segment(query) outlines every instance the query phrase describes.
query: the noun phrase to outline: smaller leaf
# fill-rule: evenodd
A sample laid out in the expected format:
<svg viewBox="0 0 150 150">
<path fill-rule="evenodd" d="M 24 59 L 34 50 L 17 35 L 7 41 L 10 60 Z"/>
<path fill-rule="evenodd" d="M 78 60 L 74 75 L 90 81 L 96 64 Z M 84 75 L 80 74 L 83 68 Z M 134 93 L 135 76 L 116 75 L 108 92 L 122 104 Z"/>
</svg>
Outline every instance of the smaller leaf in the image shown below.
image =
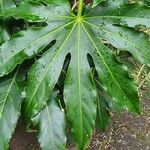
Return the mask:
<svg viewBox="0 0 150 150">
<path fill-rule="evenodd" d="M 17 72 L 13 75 L 8 76 L 10 77 L 5 78 L 1 78 L 0 81 L 0 150 L 4 150 L 8 149 L 8 143 L 13 133 L 18 119 L 20 114 L 22 98 L 21 97 L 20 91 L 18 87 L 18 85 L 16 81 L 16 77 L 18 73 Z"/>
<path fill-rule="evenodd" d="M 58 91 L 54 90 L 56 91 L 53 91 L 48 103 L 45 107 L 40 114 L 39 118 L 39 122 L 38 127 L 39 128 L 38 137 L 42 150 L 61 150 L 65 149 L 66 140 L 65 129 L 65 118 L 64 111 L 60 109 L 59 104 Z"/>
<path fill-rule="evenodd" d="M 96 129 L 103 131 L 105 131 L 107 127 L 110 122 L 110 115 L 108 111 L 110 103 L 112 100 L 102 88 L 96 79 L 94 79 L 95 83 L 97 87 L 97 92 L 98 96 L 97 101 L 97 112 L 96 121 L 95 123 Z"/>
</svg>

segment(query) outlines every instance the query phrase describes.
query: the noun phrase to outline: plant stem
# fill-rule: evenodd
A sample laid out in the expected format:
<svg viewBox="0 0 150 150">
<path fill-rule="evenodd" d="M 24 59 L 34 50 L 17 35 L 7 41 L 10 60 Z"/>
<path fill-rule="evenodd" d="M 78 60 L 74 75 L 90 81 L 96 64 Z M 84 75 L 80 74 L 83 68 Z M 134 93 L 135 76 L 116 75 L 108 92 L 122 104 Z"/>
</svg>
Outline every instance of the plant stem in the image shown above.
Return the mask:
<svg viewBox="0 0 150 150">
<path fill-rule="evenodd" d="M 77 16 L 80 17 L 82 16 L 83 3 L 83 0 L 79 0 L 78 12 Z"/>
</svg>

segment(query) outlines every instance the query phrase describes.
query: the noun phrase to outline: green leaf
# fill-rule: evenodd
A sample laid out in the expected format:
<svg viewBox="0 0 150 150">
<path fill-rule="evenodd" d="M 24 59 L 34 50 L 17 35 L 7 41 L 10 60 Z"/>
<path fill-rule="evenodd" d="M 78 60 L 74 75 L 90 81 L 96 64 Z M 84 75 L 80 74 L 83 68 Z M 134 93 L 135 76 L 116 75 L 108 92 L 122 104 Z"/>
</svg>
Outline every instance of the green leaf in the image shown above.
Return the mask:
<svg viewBox="0 0 150 150">
<path fill-rule="evenodd" d="M 92 132 L 92 129 L 94 125 L 94 120 L 96 113 L 96 92 L 94 87 L 91 81 L 91 76 L 90 67 L 89 67 L 86 54 L 88 53 L 89 49 L 87 43 L 87 37 L 80 23 L 79 22 L 76 26 L 74 35 L 76 35 L 77 36 L 72 36 L 73 39 L 71 39 L 72 42 L 70 46 L 70 51 L 72 58 L 68 69 L 64 90 L 64 97 L 66 105 L 67 115 L 68 119 L 71 121 L 72 125 L 72 131 L 74 134 L 76 138 L 76 140 L 78 144 L 79 149 L 84 149 Z M 73 97 L 72 93 L 76 93 Z M 76 39 L 76 43 L 73 44 L 73 43 Z M 85 128 L 86 130 L 83 129 Z"/>
<path fill-rule="evenodd" d="M 84 22 L 90 26 L 92 26 L 94 30 L 95 31 L 97 36 L 99 36 L 100 39 L 104 39 L 110 43 L 111 44 L 118 49 L 122 51 L 129 51 L 134 57 L 134 58 L 142 64 L 149 64 L 150 60 L 149 54 L 150 56 L 150 51 L 148 50 L 150 47 L 150 45 L 148 41 L 148 35 L 145 34 L 141 32 L 141 33 L 134 30 L 133 30 L 126 28 L 122 27 L 114 26 L 110 24 L 107 24 L 107 23 L 102 26 L 97 22 L 93 21 L 93 23 L 87 22 L 88 23 Z"/>
<path fill-rule="evenodd" d="M 0 79 L 0 130 L 0 148 L 1 150 L 5 150 L 8 149 L 8 143 L 13 133 L 19 117 L 21 108 L 21 104 L 22 100 L 20 90 L 18 89 L 18 85 L 16 81 L 16 77 L 18 72 L 17 70 L 16 73 L 12 76 L 5 78 Z"/>
<path fill-rule="evenodd" d="M 11 16 L 12 16 L 17 19 L 19 19 L 23 18 L 29 21 L 30 22 L 35 22 L 50 21 L 56 19 L 54 18 L 60 19 L 64 19 L 69 18 L 73 15 L 72 12 L 69 12 L 68 9 L 70 9 L 69 6 L 70 4 L 65 1 L 67 0 L 59 1 L 49 1 L 43 0 L 41 5 L 41 1 L 35 0 L 37 1 L 30 1 L 27 3 L 21 3 L 17 9 L 15 8 L 13 8 L 4 12 L 5 13 L 0 14 L 0 17 L 4 17 L 7 18 Z M 46 5 L 48 6 L 45 6 Z"/>
<path fill-rule="evenodd" d="M 150 17 L 149 19 L 150 10 L 147 6 L 139 4 L 125 4 L 125 5 L 121 7 L 119 13 L 110 16 L 108 12 L 101 10 L 104 14 L 103 14 L 99 12 L 100 16 L 95 16 L 92 11 L 87 18 L 87 23 L 88 25 L 93 27 L 97 34 L 101 39 L 105 39 L 106 40 L 111 44 L 120 50 L 127 51 L 129 51 L 134 57 L 136 59 L 141 63 L 144 64 L 144 63 L 148 64 L 150 63 L 150 59 L 149 54 L 150 56 L 150 50 L 149 52 L 150 45 L 148 41 L 148 35 L 139 32 L 131 29 L 129 28 L 121 27 L 124 26 L 129 27 L 142 28 L 143 26 L 148 27 L 150 27 Z M 129 11 L 129 13 L 126 13 L 128 9 L 133 11 Z M 123 26 L 116 26 L 117 24 L 121 25 Z"/>
<path fill-rule="evenodd" d="M 83 27 L 88 38 L 86 40 L 86 45 L 91 52 L 90 52 L 94 60 L 95 65 L 99 76 L 99 81 L 101 81 L 102 87 L 113 99 L 113 100 L 115 103 L 115 108 L 118 109 L 125 107 L 129 110 L 134 112 L 139 112 L 138 104 L 139 102 L 138 98 L 138 94 L 136 92 L 136 87 L 132 79 L 129 78 L 127 70 L 127 67 L 123 65 L 118 63 L 112 51 L 110 50 L 100 42 L 99 43 L 99 39 L 93 32 L 89 32 L 90 29 L 89 28 L 90 26 L 85 25 L 87 24 L 82 24 Z M 134 96 L 134 100 L 131 101 L 131 100 Z M 114 93 L 114 88 L 117 91 L 115 92 Z M 129 88 L 130 90 L 130 91 L 128 90 Z M 132 90 L 132 94 L 131 92 Z"/>
<path fill-rule="evenodd" d="M 59 103 L 58 91 L 56 90 L 54 91 L 53 91 L 51 96 L 48 102 L 42 111 L 39 115 L 38 132 L 38 136 L 39 142 L 41 146 L 42 150 L 61 150 L 65 149 L 66 140 L 65 129 L 65 118 L 64 111 L 60 109 L 59 105 L 60 101 Z"/>
<path fill-rule="evenodd" d="M 102 27 L 106 25 L 105 24 L 121 25 L 121 26 L 137 28 L 149 28 L 150 26 L 150 9 L 149 7 L 138 3 L 128 4 L 124 2 L 125 3 L 123 3 L 116 1 L 112 4 L 112 1 L 110 1 L 109 0 L 108 5 L 99 7 L 97 7 L 91 11 L 86 19 L 88 19 L 88 21 L 97 22 L 97 25 Z"/>
<path fill-rule="evenodd" d="M 18 19 L 22 18 L 30 22 L 44 22 L 48 25 L 44 27 L 32 27 L 13 36 L 9 41 L 4 43 L 0 48 L 0 75 L 3 76 L 11 72 L 16 66 L 18 64 L 22 63 L 25 59 L 32 58 L 50 43 L 55 40 L 55 44 L 44 53 L 34 64 L 29 71 L 28 75 L 26 91 L 26 99 L 24 102 L 24 115 L 27 122 L 28 122 L 38 114 L 45 106 L 51 95 L 61 73 L 66 56 L 70 53 L 71 57 L 64 85 L 63 97 L 65 102 L 66 110 L 66 115 L 71 125 L 71 129 L 74 135 L 79 150 L 80 149 L 85 149 L 93 130 L 95 123 L 95 118 L 101 121 L 100 128 L 104 129 L 108 121 L 100 116 L 108 116 L 104 108 L 106 107 L 104 101 L 109 100 L 102 95 L 101 96 L 99 91 L 96 91 L 96 86 L 93 80 L 90 64 L 87 58 L 89 54 L 94 62 L 95 67 L 97 71 L 97 79 L 102 89 L 102 93 L 106 93 L 111 99 L 112 109 L 119 110 L 125 109 L 135 113 L 140 113 L 139 102 L 139 98 L 137 92 L 137 88 L 133 80 L 129 76 L 127 67 L 119 62 L 111 49 L 104 44 L 104 40 L 123 51 L 129 51 L 134 57 L 138 61 L 143 64 L 150 64 L 150 45 L 147 36 L 139 30 L 138 32 L 139 25 L 150 27 L 149 16 L 149 7 L 141 4 L 129 4 L 124 0 L 120 1 L 114 0 L 110 0 L 103 5 L 99 5 L 87 14 L 82 13 L 82 0 L 80 0 L 77 16 L 71 12 L 70 4 L 66 0 L 48 1 L 44 0 L 42 1 L 25 3 L 16 8 L 13 9 L 10 14 L 6 11 L 2 16 L 12 16 Z M 97 116 L 96 115 L 96 104 L 98 97 L 100 101 Z M 125 13 L 128 9 L 129 14 Z M 99 98 L 103 97 L 103 101 Z"/>
<path fill-rule="evenodd" d="M 104 0 L 102 1 L 107 1 L 105 3 L 99 6 L 100 5 L 98 5 L 89 12 L 93 14 L 93 16 L 96 15 L 102 15 L 107 14 L 111 14 L 111 15 L 119 11 L 117 10 L 122 7 L 122 5 L 126 4 L 127 2 L 128 4 L 128 0 L 118 0 L 120 1 L 116 0 L 106 0 L 108 1 Z M 101 14 L 100 13 L 101 11 Z"/>
<path fill-rule="evenodd" d="M 97 113 L 95 125 L 96 129 L 103 131 L 105 131 L 107 127 L 110 122 L 110 117 L 109 110 L 112 106 L 112 101 L 111 97 L 107 95 L 107 94 L 102 88 L 96 78 L 94 78 L 94 81 L 97 88 L 97 92 L 98 96 L 97 101 Z"/>
<path fill-rule="evenodd" d="M 67 53 L 70 48 L 71 44 L 68 44 L 68 40 L 73 31 L 74 27 L 67 30 L 62 31 L 61 33 L 63 36 L 61 37 L 59 32 L 57 32 L 57 35 L 53 34 L 54 38 L 59 35 L 59 41 L 52 47 L 50 51 L 48 51 L 43 55 L 41 59 L 40 59 L 34 64 L 30 70 L 28 75 L 27 90 L 26 89 L 27 95 L 27 103 L 25 104 L 26 112 L 26 118 L 30 117 L 29 118 L 39 112 L 39 110 L 43 107 L 45 103 L 48 99 L 59 77 L 63 64 L 65 58 Z M 70 23 L 62 26 L 62 29 L 66 26 L 68 25 L 68 27 L 71 26 L 72 22 Z M 50 36 L 48 36 L 47 38 L 48 42 L 50 40 Z M 42 95 L 41 93 L 42 91 Z M 33 111 L 34 109 L 34 113 Z"/>
<path fill-rule="evenodd" d="M 43 106 L 47 100 L 57 81 L 60 74 L 65 57 L 70 52 L 74 58 L 73 63 L 72 60 L 69 68 L 71 76 L 66 76 L 68 77 L 65 89 L 65 94 L 66 103 L 68 112 L 68 116 L 74 123 L 75 129 L 74 130 L 78 132 L 76 136 L 80 136 L 80 141 L 79 141 L 84 148 L 85 143 L 89 137 L 91 133 L 94 122 L 94 118 L 96 110 L 94 98 L 96 96 L 92 95 L 95 93 L 91 84 L 90 78 L 88 77 L 90 75 L 90 68 L 87 61 L 86 54 L 84 57 L 85 61 L 82 61 L 82 65 L 78 60 L 80 49 L 80 45 L 76 44 L 74 46 L 74 41 L 76 41 L 76 38 L 80 38 L 85 37 L 79 31 L 80 26 L 74 25 L 71 29 L 68 28 L 68 32 L 60 32 L 63 36 L 59 38 L 59 42 L 58 42 L 52 47 L 50 51 L 46 52 L 37 62 L 31 69 L 28 75 L 27 92 L 27 99 L 25 107 L 26 108 L 25 117 L 30 118 L 36 114 Z M 70 94 L 71 89 L 78 93 L 77 97 L 72 97 Z M 88 76 L 81 80 L 81 72 Z M 83 133 L 83 126 L 87 127 L 87 131 Z M 74 36 L 77 31 L 83 36 L 81 37 L 78 35 Z M 73 118 L 72 114 L 73 110 L 75 110 L 74 114 L 76 114 Z M 74 73 L 76 68 L 78 68 L 78 73 Z M 86 50 L 83 46 L 81 49 L 85 49 L 82 53 Z M 75 80 L 78 80 L 78 84 L 76 84 Z M 75 100 L 79 100 L 77 102 L 73 104 Z M 88 93 L 88 91 L 93 91 L 92 93 Z M 83 110 L 86 113 L 81 114 Z M 76 48 L 78 49 L 78 53 L 76 52 Z M 88 105 L 91 106 L 88 110 Z M 86 117 L 89 112 L 88 118 Z M 82 118 L 79 120 L 79 116 Z M 75 75 L 72 77 L 73 73 Z M 66 93 L 68 91 L 70 93 Z M 69 100 L 72 99 L 72 101 Z M 70 113 L 69 111 L 70 108 Z M 82 119 L 83 116 L 83 121 Z"/>
<path fill-rule="evenodd" d="M 74 22 L 72 19 L 73 17 L 68 14 L 68 10 L 67 12 L 65 8 L 65 11 L 64 8 L 65 7 L 70 7 L 67 5 L 66 4 L 63 8 L 64 11 L 60 13 L 62 13 L 63 16 L 65 12 L 68 16 L 64 17 L 66 16 L 59 17 L 58 15 L 59 13 L 58 11 L 60 6 L 58 5 L 57 5 L 54 7 L 53 8 L 54 3 L 49 9 L 51 10 L 49 14 L 47 14 L 49 18 L 47 18 L 49 23 L 50 22 L 53 21 L 53 25 L 50 24 L 44 28 L 32 28 L 26 31 L 22 31 L 13 36 L 12 37 L 10 41 L 4 43 L 0 48 L 0 76 L 2 76 L 6 75 L 12 71 L 16 66 L 18 64 L 22 63 L 25 59 L 30 58 L 40 51 L 45 47 L 46 47 L 48 43 L 55 39 L 59 36 L 59 32 L 63 29 L 63 32 L 65 32 L 70 24 Z M 43 8 L 43 6 L 41 3 L 41 7 Z M 55 19 L 58 19 L 56 22 Z M 47 9 L 46 5 L 45 8 L 46 9 Z M 43 10 L 42 8 L 42 12 L 44 12 Z"/>
</svg>

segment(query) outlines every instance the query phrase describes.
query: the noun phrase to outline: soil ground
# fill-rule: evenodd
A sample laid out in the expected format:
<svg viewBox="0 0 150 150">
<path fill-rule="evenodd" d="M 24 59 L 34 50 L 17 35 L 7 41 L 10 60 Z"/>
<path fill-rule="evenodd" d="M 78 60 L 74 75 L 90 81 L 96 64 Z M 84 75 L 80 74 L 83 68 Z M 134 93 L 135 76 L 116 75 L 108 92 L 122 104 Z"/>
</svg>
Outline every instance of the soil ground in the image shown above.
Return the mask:
<svg viewBox="0 0 150 150">
<path fill-rule="evenodd" d="M 150 101 L 146 98 L 142 98 L 142 114 L 138 116 L 124 112 L 123 113 L 119 115 L 114 113 L 113 116 L 111 125 L 110 125 L 105 133 L 101 133 L 97 131 L 94 131 L 93 136 L 87 149 L 88 150 L 150 150 Z M 36 137 L 34 133 L 27 133 L 25 132 L 25 128 L 22 122 L 20 121 L 17 126 L 16 130 L 10 143 L 10 150 L 38 150 L 40 149 Z M 70 146 L 69 150 L 75 150 L 75 148 Z"/>
</svg>

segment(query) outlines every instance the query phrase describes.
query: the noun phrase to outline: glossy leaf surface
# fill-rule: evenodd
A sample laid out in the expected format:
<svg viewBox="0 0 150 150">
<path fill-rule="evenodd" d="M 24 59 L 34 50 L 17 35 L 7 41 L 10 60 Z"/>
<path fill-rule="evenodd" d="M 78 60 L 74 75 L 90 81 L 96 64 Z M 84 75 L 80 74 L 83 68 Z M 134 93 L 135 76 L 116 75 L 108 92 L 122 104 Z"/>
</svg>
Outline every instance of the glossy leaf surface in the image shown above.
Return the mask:
<svg viewBox="0 0 150 150">
<path fill-rule="evenodd" d="M 40 145 L 43 150 L 61 150 L 65 149 L 66 140 L 65 129 L 65 116 L 64 111 L 60 109 L 59 104 L 58 91 L 56 90 L 55 92 L 54 90 L 48 102 L 42 111 L 39 116 L 38 131 L 38 137 Z"/>
<path fill-rule="evenodd" d="M 150 46 L 147 35 L 138 30 L 142 28 L 150 27 L 150 8 L 147 6 L 140 3 L 130 4 L 125 0 L 110 0 L 96 6 L 86 14 L 82 10 L 82 0 L 79 1 L 79 7 L 77 15 L 74 15 L 69 4 L 66 0 L 54 0 L 50 1 L 46 0 L 38 1 L 22 3 L 18 8 L 14 8 L 1 14 L 1 17 L 8 17 L 12 16 L 17 19 L 23 19 L 31 23 L 46 22 L 45 26 L 28 28 L 26 31 L 22 31 L 13 36 L 10 40 L 4 43 L 0 47 L 0 75 L 3 76 L 9 74 L 17 65 L 22 63 L 26 59 L 35 57 L 39 53 L 53 41 L 56 43 L 44 53 L 42 55 L 32 66 L 28 73 L 26 92 L 26 98 L 24 106 L 24 115 L 27 123 L 38 114 L 47 104 L 47 110 L 52 116 L 53 114 L 52 104 L 55 109 L 55 103 L 47 102 L 52 95 L 52 92 L 59 78 L 67 54 L 71 54 L 71 58 L 66 75 L 64 86 L 63 96 L 66 108 L 66 115 L 71 125 L 71 129 L 74 135 L 77 145 L 79 149 L 85 149 L 95 124 L 95 120 L 97 117 L 96 127 L 104 129 L 109 121 L 109 116 L 106 110 L 106 102 L 108 99 L 101 93 L 106 93 L 110 99 L 113 109 L 117 110 L 121 110 L 125 109 L 135 113 L 140 113 L 139 100 L 137 92 L 137 88 L 133 80 L 129 76 L 129 70 L 125 65 L 119 62 L 110 47 L 106 46 L 105 42 L 110 44 L 122 51 L 127 51 L 131 53 L 135 60 L 142 64 L 150 64 Z M 88 59 L 89 54 L 93 60 L 97 73 L 97 80 L 101 87 L 103 92 L 98 91 L 96 86 L 93 81 L 90 63 Z M 40 118 L 41 126 L 45 126 L 45 111 L 42 111 L 43 117 Z M 44 133 L 42 131 L 39 136 L 41 140 Z M 45 130 L 49 130 L 47 125 Z M 101 1 L 93 1 L 97 3 Z M 104 117 L 108 118 L 106 121 Z"/>
<path fill-rule="evenodd" d="M 18 85 L 16 81 L 17 73 L 17 71 L 14 75 L 9 77 L 5 79 L 0 79 L 0 148 L 1 150 L 5 150 L 8 149 L 8 143 L 13 133 L 19 117 L 21 108 L 21 104 L 22 100 L 20 90 L 18 89 Z"/>
<path fill-rule="evenodd" d="M 105 91 L 101 88 L 100 83 L 96 80 L 98 79 L 94 78 L 94 81 L 97 88 L 98 97 L 97 100 L 97 112 L 95 125 L 96 129 L 100 130 L 101 131 L 105 131 L 107 127 L 110 122 L 111 117 L 109 113 L 109 110 L 112 106 L 112 101 L 111 97 L 109 97 Z"/>
</svg>

